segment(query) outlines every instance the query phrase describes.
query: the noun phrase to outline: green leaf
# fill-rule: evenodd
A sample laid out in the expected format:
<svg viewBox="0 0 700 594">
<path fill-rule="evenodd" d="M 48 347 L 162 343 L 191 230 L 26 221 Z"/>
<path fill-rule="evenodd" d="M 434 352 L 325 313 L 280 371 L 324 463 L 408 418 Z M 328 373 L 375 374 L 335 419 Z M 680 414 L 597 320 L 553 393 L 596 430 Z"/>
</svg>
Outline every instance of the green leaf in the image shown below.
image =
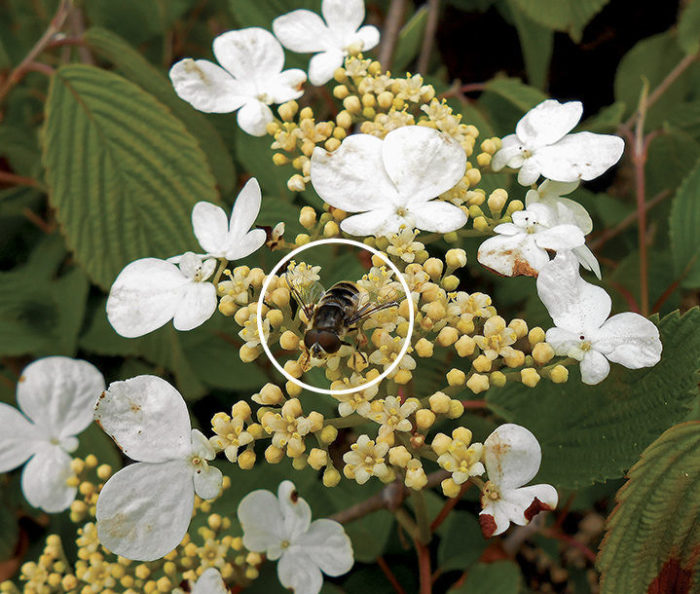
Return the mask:
<svg viewBox="0 0 700 594">
<path fill-rule="evenodd" d="M 668 116 L 668 122 L 674 128 L 679 129 L 693 137 L 696 141 L 700 141 L 700 100 L 696 100 L 683 103 L 677 106 Z"/>
<path fill-rule="evenodd" d="M 86 65 L 69 65 L 59 69 L 52 78 L 46 108 L 46 124 L 44 136 L 44 161 L 51 200 L 69 246 L 92 280 L 106 290 L 123 267 L 132 261 L 147 256 L 165 258 L 196 247 L 190 220 L 191 209 L 198 200 L 218 201 L 215 182 L 202 151 L 196 141 L 166 107 L 134 84 L 115 74 Z"/>
<path fill-rule="evenodd" d="M 680 17 L 678 25 L 678 42 L 684 52 L 688 55 L 696 54 L 700 49 L 700 0 L 690 0 L 685 5 Z"/>
<path fill-rule="evenodd" d="M 639 461 L 630 469 L 628 481 L 617 494 L 617 505 L 607 522 L 607 530 L 598 559 L 598 566 L 602 573 L 601 593 L 614 594 L 621 592 L 691 592 L 691 583 L 697 584 L 700 579 L 700 524 L 697 520 L 700 514 L 700 422 L 696 421 L 680 424 L 669 429 L 643 452 Z"/>
<path fill-rule="evenodd" d="M 169 80 L 128 43 L 117 35 L 105 29 L 94 27 L 85 32 L 84 39 L 89 47 L 116 66 L 124 76 L 152 95 L 166 106 L 183 122 L 187 129 L 197 140 L 201 149 L 205 152 L 222 194 L 228 194 L 234 189 L 235 173 L 232 160 L 220 135 L 206 117 L 176 95 Z"/>
<path fill-rule="evenodd" d="M 266 0 L 263 2 L 257 2 L 249 0 L 228 0 L 229 10 L 232 15 L 241 27 L 261 27 L 270 30 L 272 21 L 277 17 L 296 9 L 304 8 L 320 14 L 321 0 Z"/>
<path fill-rule="evenodd" d="M 534 21 L 545 27 L 556 31 L 567 32 L 575 43 L 580 42 L 583 30 L 590 20 L 607 4 L 609 0 L 514 0 L 520 9 Z"/>
<path fill-rule="evenodd" d="M 477 561 L 488 544 L 484 538 L 478 521 L 473 514 L 460 511 L 452 511 L 440 530 L 441 538 L 438 549 L 438 569 L 443 572 L 451 570 L 458 570 L 465 571 Z"/>
<path fill-rule="evenodd" d="M 700 309 L 694 308 L 682 316 L 676 312 L 665 317 L 659 324 L 663 349 L 661 361 L 655 367 L 639 370 L 628 370 L 613 364 L 610 376 L 596 387 L 579 384 L 577 368 L 570 368 L 571 376 L 567 383 L 558 385 L 542 380 L 534 392 L 520 384 L 510 384 L 500 389 L 491 389 L 487 394 L 487 400 L 508 412 L 508 420 L 527 427 L 536 435 L 542 447 L 542 465 L 536 481 L 551 483 L 557 486 L 575 488 L 621 476 L 634 462 L 645 447 L 666 429 L 684 418 L 693 399 L 697 397 L 697 372 L 700 367 Z"/>
<path fill-rule="evenodd" d="M 0 499 L 0 562 L 11 559 L 15 555 L 17 542 L 19 538 L 19 526 L 17 514 L 13 506 L 7 505 L 4 494 Z"/>
<path fill-rule="evenodd" d="M 485 90 L 499 95 L 524 113 L 548 98 L 542 91 L 525 84 L 517 78 L 496 78 L 489 81 L 485 84 Z"/>
<path fill-rule="evenodd" d="M 625 105 L 620 102 L 616 102 L 604 108 L 595 115 L 587 119 L 581 124 L 581 128 L 585 130 L 597 133 L 614 133 L 622 121 L 625 111 Z"/>
<path fill-rule="evenodd" d="M 682 286 L 688 288 L 700 287 L 700 245 L 698 241 L 698 231 L 700 227 L 700 159 L 690 174 L 685 179 L 674 196 L 669 224 L 670 230 L 671 245 L 676 273 L 679 277 L 684 272 Z"/>
<path fill-rule="evenodd" d="M 550 61 L 552 56 L 554 35 L 551 29 L 542 26 L 532 19 L 518 7 L 517 0 L 507 0 L 511 11 L 517 31 L 528 77 L 528 83 L 539 90 L 546 90 Z"/>
<path fill-rule="evenodd" d="M 643 85 L 646 80 L 649 85 L 649 93 L 653 92 L 684 56 L 671 33 L 667 32 L 646 38 L 636 44 L 623 58 L 618 68 L 615 79 L 615 99 L 625 104 L 629 117 L 638 107 Z M 674 81 L 648 110 L 645 123 L 646 130 L 657 129 L 673 112 L 677 105 L 682 102 L 689 89 L 689 81 L 692 68 L 689 68 Z"/>
<path fill-rule="evenodd" d="M 688 134 L 679 130 L 668 130 L 667 132 L 654 138 L 649 146 L 647 163 L 645 168 L 646 174 L 646 194 L 650 198 L 663 191 L 673 192 L 690 173 L 700 157 L 700 144 Z"/>
<path fill-rule="evenodd" d="M 428 13 L 427 6 L 423 6 L 417 10 L 400 31 L 393 57 L 392 64 L 392 71 L 398 73 L 402 73 L 417 56 L 420 50 L 422 44 Z"/>
<path fill-rule="evenodd" d="M 456 589 L 449 590 L 450 594 L 519 594 L 521 583 L 521 574 L 517 565 L 511 561 L 497 561 L 493 563 L 478 563 L 468 572 L 466 581 L 462 586 Z"/>
<path fill-rule="evenodd" d="M 110 0 L 91 0 L 85 3 L 86 15 L 92 24 L 111 30 L 123 37 L 133 44 L 140 44 L 164 32 L 172 21 L 172 16 L 157 0 L 121 0 L 117 2 Z"/>
<path fill-rule="evenodd" d="M 263 193 L 281 197 L 290 195 L 287 185 L 287 179 L 296 172 L 289 166 L 275 166 L 272 161 L 272 151 L 270 147 L 273 141 L 269 136 L 261 137 L 252 137 L 237 130 L 234 141 L 236 158 L 244 170 L 258 179 Z"/>
</svg>

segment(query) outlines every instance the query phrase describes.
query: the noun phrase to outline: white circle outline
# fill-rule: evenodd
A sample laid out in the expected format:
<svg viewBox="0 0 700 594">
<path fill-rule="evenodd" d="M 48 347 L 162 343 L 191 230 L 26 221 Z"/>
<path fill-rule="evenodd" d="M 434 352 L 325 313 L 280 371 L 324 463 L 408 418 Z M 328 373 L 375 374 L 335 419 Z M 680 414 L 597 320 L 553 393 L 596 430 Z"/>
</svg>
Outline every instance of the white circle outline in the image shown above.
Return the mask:
<svg viewBox="0 0 700 594">
<path fill-rule="evenodd" d="M 257 327 L 261 344 L 266 355 L 278 371 L 287 379 L 303 389 L 322 394 L 337 395 L 349 394 L 368 389 L 378 384 L 390 374 L 399 364 L 410 346 L 415 320 L 413 307 L 409 307 L 409 328 L 401 350 L 392 364 L 382 373 L 377 377 L 356 387 L 337 390 L 318 388 L 296 379 L 283 368 L 272 354 L 267 343 L 263 330 L 262 316 L 256 315 Z M 262 311 L 264 298 L 272 278 L 284 264 L 298 254 L 310 248 L 321 245 L 336 244 L 350 245 L 370 252 L 385 262 L 396 275 L 401 284 L 407 299 L 412 300 L 410 288 L 399 269 L 383 254 L 377 250 L 367 245 L 357 241 L 343 238 L 328 238 L 307 243 L 294 250 L 278 262 L 266 278 L 263 284 L 257 304 L 257 312 Z"/>
</svg>

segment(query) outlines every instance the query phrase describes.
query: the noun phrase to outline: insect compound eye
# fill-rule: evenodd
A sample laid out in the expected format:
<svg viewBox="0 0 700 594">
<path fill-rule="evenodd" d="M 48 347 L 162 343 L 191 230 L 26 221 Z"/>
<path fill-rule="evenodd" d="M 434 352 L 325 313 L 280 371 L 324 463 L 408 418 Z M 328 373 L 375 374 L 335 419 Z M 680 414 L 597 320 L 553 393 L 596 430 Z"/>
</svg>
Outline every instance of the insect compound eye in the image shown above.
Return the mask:
<svg viewBox="0 0 700 594">
<path fill-rule="evenodd" d="M 315 343 L 319 342 L 319 336 L 320 332 L 317 330 L 310 330 L 305 333 L 304 340 L 304 344 L 309 350 Z"/>
<path fill-rule="evenodd" d="M 318 340 L 317 341 L 320 345 L 327 353 L 331 354 L 336 352 L 340 349 L 341 341 L 338 336 L 330 332 L 319 332 Z"/>
</svg>

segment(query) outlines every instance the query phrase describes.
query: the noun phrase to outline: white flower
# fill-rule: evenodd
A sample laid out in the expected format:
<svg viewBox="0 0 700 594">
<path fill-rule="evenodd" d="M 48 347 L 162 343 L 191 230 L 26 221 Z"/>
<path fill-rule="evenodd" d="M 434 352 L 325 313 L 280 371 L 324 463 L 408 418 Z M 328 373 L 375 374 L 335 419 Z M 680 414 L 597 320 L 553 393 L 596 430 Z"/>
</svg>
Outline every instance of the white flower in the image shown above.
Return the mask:
<svg viewBox="0 0 700 594">
<path fill-rule="evenodd" d="M 572 192 L 578 187 L 579 182 L 558 182 L 546 179 L 536 190 L 532 189 L 526 193 L 526 207 L 536 203 L 544 204 L 556 212 L 557 221 L 561 224 L 573 224 L 579 227 L 584 235 L 588 235 L 593 229 L 591 217 L 583 206 L 573 200 L 562 197 Z M 584 268 L 595 273 L 597 277 L 601 278 L 600 266 L 591 250 L 584 245 L 571 249 Z"/>
<path fill-rule="evenodd" d="M 536 276 L 543 266 L 550 261 L 547 250 L 559 251 L 572 249 L 583 245 L 585 240 L 583 232 L 576 224 L 563 223 L 558 219 L 558 211 L 542 203 L 533 203 L 525 210 L 512 213 L 512 223 L 503 223 L 493 229 L 498 235 L 483 242 L 479 248 L 477 258 L 481 264 L 504 276 L 515 276 L 519 275 Z"/>
<path fill-rule="evenodd" d="M 564 103 L 549 99 L 536 106 L 521 118 L 516 127 L 516 133 L 503 137 L 502 148 L 494 155 L 491 166 L 494 171 L 499 171 L 506 166 L 519 170 L 518 182 L 523 185 L 534 184 L 540 175 L 558 181 L 565 182 L 596 179 L 619 160 L 624 150 L 624 142 L 621 137 L 584 132 L 568 134 L 580 120 L 583 110 L 582 102 L 576 101 Z"/>
<path fill-rule="evenodd" d="M 207 252 L 207 256 L 219 258 L 223 257 L 230 261 L 244 258 L 259 249 L 266 242 L 266 232 L 262 229 L 251 229 L 259 213 L 261 206 L 261 192 L 259 184 L 255 178 L 251 178 L 242 189 L 237 197 L 229 221 L 224 210 L 220 207 L 208 202 L 198 202 L 194 207 L 192 213 L 192 221 L 194 233 L 202 248 Z"/>
<path fill-rule="evenodd" d="M 343 219 L 341 229 L 350 234 L 384 236 L 399 232 L 402 226 L 440 233 L 446 233 L 461 228 L 468 218 L 461 209 L 449 203 L 432 199 L 452 188 L 462 179 L 466 166 L 466 157 L 463 149 L 457 142 L 431 128 L 416 126 L 406 126 L 391 132 L 382 140 L 374 136 L 363 134 L 354 134 L 347 137 L 336 151 L 329 153 L 317 147 L 311 158 L 311 181 L 317 193 L 328 204 L 346 211 L 363 213 Z"/>
<path fill-rule="evenodd" d="M 638 314 L 629 312 L 618 314 L 609 318 L 612 300 L 604 290 L 585 281 L 580 276 L 576 259 L 570 254 L 560 254 L 543 268 L 537 280 L 538 294 L 557 327 L 547 330 L 546 340 L 554 349 L 556 354 L 572 357 L 580 361 L 582 381 L 590 385 L 595 385 L 607 377 L 610 369 L 609 361 L 634 369 L 653 366 L 660 360 L 662 349 L 658 328 L 649 320 Z"/>
<path fill-rule="evenodd" d="M 191 594 L 227 594 L 229 591 L 226 586 L 219 571 L 217 569 L 210 567 L 203 572 L 194 585 L 191 591 Z"/>
<path fill-rule="evenodd" d="M 557 492 L 551 485 L 541 484 L 524 487 L 538 472 L 541 460 L 541 451 L 539 443 L 533 434 L 524 427 L 510 423 L 499 426 L 484 442 L 484 458 L 488 479 L 481 499 L 483 508 L 479 518 L 483 533 L 487 538 L 505 532 L 511 522 L 517 525 L 526 525 L 540 511 L 554 509 L 558 502 Z"/>
<path fill-rule="evenodd" d="M 292 482 L 283 480 L 278 489 L 278 497 L 266 490 L 255 490 L 244 497 L 239 504 L 237 514 L 244 532 L 243 543 L 249 551 L 265 553 L 270 560 L 279 560 L 277 568 L 279 580 L 284 587 L 291 589 L 297 594 L 317 594 L 321 589 L 323 581 L 322 572 L 330 576 L 339 576 L 349 571 L 354 563 L 351 541 L 340 524 L 332 520 L 322 519 L 311 522 L 311 510 L 305 500 L 299 497 Z"/>
<path fill-rule="evenodd" d="M 335 70 L 342 66 L 344 57 L 348 55 L 351 47 L 364 51 L 370 50 L 378 44 L 380 36 L 378 28 L 370 25 L 361 26 L 365 16 L 364 0 L 323 0 L 322 9 L 323 19 L 315 13 L 304 9 L 296 10 L 275 19 L 272 24 L 274 34 L 286 48 L 298 53 L 315 53 L 309 64 L 309 81 L 316 86 L 322 85 L 332 79 Z"/>
<path fill-rule="evenodd" d="M 150 561 L 163 557 L 180 543 L 188 528 L 193 510 L 195 493 L 204 499 L 212 499 L 219 494 L 222 482 L 221 470 L 206 463 L 215 458 L 214 450 L 202 433 L 191 429 L 187 408 L 182 396 L 167 382 L 155 376 L 144 375 L 127 380 L 112 383 L 96 406 L 95 418 L 126 455 L 139 462 L 122 469 L 108 480 L 99 495 L 96 511 L 98 535 L 101 543 L 112 552 L 133 560 Z"/>
<path fill-rule="evenodd" d="M 261 229 L 250 230 L 261 208 L 261 194 L 257 179 L 251 178 L 238 195 L 229 222 L 223 209 L 209 202 L 198 202 L 192 210 L 192 222 L 195 235 L 206 254 L 200 255 L 190 252 L 164 260 L 147 258 L 136 260 L 125 267 L 112 285 L 106 307 L 108 320 L 118 334 L 130 338 L 142 336 L 162 326 L 171 320 L 177 330 L 186 331 L 198 327 L 212 316 L 217 306 L 216 288 L 209 280 L 216 268 L 216 257 L 231 260 L 243 258 L 260 248 L 266 241 L 266 232 Z"/>
<path fill-rule="evenodd" d="M 17 386 L 17 402 L 24 415 L 9 405 L 0 402 L 0 473 L 7 472 L 22 465 L 29 460 L 23 470 L 21 482 L 24 496 L 31 505 L 50 513 L 60 512 L 68 508 L 74 499 L 77 491 L 75 487 L 68 486 L 65 481 L 72 476 L 70 453 L 78 447 L 78 440 L 75 436 L 83 431 L 91 422 L 95 403 L 105 387 L 104 380 L 100 372 L 88 362 L 64 357 L 47 357 L 33 362 L 24 369 Z"/>
<path fill-rule="evenodd" d="M 173 65 L 169 74 L 175 90 L 179 97 L 188 102 L 197 110 L 210 113 L 228 113 L 238 110 L 238 124 L 247 133 L 256 136 L 263 136 L 266 132 L 266 125 L 274 119 L 269 105 L 282 103 L 300 97 L 303 93 L 301 86 L 306 79 L 306 74 L 300 69 L 283 70 L 284 62 L 283 48 L 271 33 L 261 28 L 248 28 L 222 34 L 213 40 L 213 52 L 220 66 L 206 60 L 184 59 Z"/>
</svg>

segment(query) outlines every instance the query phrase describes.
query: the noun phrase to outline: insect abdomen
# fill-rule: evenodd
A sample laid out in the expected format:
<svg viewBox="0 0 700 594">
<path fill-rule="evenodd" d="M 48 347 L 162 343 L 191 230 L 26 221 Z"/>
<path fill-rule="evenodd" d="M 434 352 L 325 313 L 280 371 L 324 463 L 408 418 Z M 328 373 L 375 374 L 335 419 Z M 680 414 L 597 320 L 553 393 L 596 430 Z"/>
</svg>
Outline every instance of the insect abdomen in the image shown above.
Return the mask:
<svg viewBox="0 0 700 594">
<path fill-rule="evenodd" d="M 342 281 L 333 285 L 324 295 L 319 302 L 315 312 L 312 326 L 321 329 L 340 329 L 344 323 L 356 310 L 358 306 L 360 297 L 360 291 L 355 284 L 347 281 Z"/>
</svg>

